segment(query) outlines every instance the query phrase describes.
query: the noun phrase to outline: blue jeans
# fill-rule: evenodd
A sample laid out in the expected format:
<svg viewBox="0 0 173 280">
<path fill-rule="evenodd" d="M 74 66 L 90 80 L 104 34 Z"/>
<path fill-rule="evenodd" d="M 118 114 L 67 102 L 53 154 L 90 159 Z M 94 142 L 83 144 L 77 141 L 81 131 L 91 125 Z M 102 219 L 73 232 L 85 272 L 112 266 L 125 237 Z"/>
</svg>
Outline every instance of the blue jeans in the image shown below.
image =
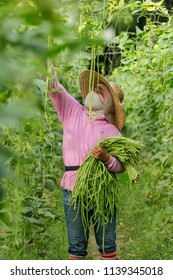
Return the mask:
<svg viewBox="0 0 173 280">
<path fill-rule="evenodd" d="M 79 256 L 83 257 L 87 255 L 87 250 L 89 235 L 89 229 L 85 235 L 84 233 L 84 228 L 82 223 L 82 219 L 80 213 L 81 212 L 77 210 L 78 207 L 75 208 L 71 206 L 69 208 L 69 202 L 71 194 L 68 190 L 63 190 L 63 197 L 64 211 L 66 219 L 68 238 L 69 244 L 68 253 L 71 255 Z M 94 223 L 94 230 L 96 241 L 98 248 L 98 249 L 101 253 L 103 252 L 107 253 L 112 252 L 116 250 L 116 208 L 113 217 L 106 227 L 104 237 L 104 249 L 103 246 L 103 227 L 98 227 L 98 225 Z M 92 218 L 92 211 L 90 214 Z M 78 216 L 77 214 L 78 211 Z"/>
</svg>

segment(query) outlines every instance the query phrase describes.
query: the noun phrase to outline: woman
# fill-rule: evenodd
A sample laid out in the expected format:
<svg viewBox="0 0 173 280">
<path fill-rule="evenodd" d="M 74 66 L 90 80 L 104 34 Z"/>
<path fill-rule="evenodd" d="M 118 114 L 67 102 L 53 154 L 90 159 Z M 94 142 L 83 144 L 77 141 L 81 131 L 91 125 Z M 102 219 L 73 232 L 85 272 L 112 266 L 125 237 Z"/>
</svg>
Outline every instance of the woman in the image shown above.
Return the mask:
<svg viewBox="0 0 173 280">
<path fill-rule="evenodd" d="M 70 194 L 73 189 L 76 177 L 76 171 L 87 157 L 91 150 L 93 157 L 102 161 L 110 172 L 122 173 L 124 168 L 119 160 L 115 157 L 110 156 L 107 151 L 97 146 L 98 141 L 106 138 L 110 136 L 121 136 L 120 132 L 124 124 L 125 115 L 121 103 L 123 99 L 123 93 L 119 86 L 115 83 L 109 83 L 103 76 L 98 73 L 93 71 L 85 70 L 79 75 L 79 86 L 85 105 L 81 105 L 75 98 L 71 96 L 59 82 L 58 79 L 53 79 L 53 82 L 49 82 L 49 89 L 50 97 L 63 125 L 63 159 L 65 167 L 65 172 L 62 179 L 61 184 L 64 193 L 63 200 L 67 227 L 69 246 L 68 251 L 69 255 L 69 259 L 76 260 L 84 259 L 87 254 L 87 249 L 89 232 L 85 235 L 80 214 L 80 210 L 76 218 L 77 209 L 69 206 Z M 97 228 L 97 223 L 94 227 L 96 240 L 101 259 L 116 259 L 116 208 L 113 219 L 109 222 L 105 232 L 104 243 L 104 249 L 102 240 L 103 234 L 103 227 Z"/>
</svg>

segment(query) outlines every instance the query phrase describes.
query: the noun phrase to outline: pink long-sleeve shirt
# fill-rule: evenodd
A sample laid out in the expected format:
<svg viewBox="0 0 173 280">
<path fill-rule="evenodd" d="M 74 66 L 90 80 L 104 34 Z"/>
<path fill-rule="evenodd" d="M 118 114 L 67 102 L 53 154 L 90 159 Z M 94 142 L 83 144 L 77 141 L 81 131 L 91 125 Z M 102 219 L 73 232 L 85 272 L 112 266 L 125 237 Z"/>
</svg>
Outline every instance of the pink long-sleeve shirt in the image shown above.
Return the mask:
<svg viewBox="0 0 173 280">
<path fill-rule="evenodd" d="M 56 110 L 63 125 L 63 145 L 62 149 L 63 155 L 63 161 L 65 166 L 80 166 L 86 158 L 91 150 L 96 146 L 99 141 L 111 136 L 120 136 L 121 134 L 117 128 L 105 119 L 90 120 L 86 108 L 78 102 L 75 98 L 71 96 L 59 82 L 58 80 L 54 80 L 53 91 L 49 84 L 49 89 L 50 97 Z M 68 189 L 72 191 L 76 178 L 77 172 L 73 170 L 74 171 L 67 171 L 65 172 L 61 181 L 61 185 L 64 189 Z M 109 171 L 120 173 L 124 171 L 124 169 L 120 161 L 116 158 L 111 156 L 105 164 Z"/>
</svg>

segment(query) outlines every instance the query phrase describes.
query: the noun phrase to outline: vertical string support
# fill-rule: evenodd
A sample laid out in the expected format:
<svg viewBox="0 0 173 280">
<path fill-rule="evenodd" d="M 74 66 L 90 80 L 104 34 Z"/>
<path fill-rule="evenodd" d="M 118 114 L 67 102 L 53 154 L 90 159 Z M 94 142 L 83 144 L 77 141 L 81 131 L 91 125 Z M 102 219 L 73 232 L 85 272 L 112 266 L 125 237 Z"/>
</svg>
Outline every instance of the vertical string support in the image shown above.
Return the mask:
<svg viewBox="0 0 173 280">
<path fill-rule="evenodd" d="M 46 79 L 46 90 L 44 98 L 44 114 L 46 121 L 47 119 L 47 111 L 46 113 L 48 98 L 48 83 L 51 78 L 52 80 L 51 74 L 52 76 L 51 71 L 50 61 L 51 60 L 47 59 L 47 65 L 48 77 Z M 51 48 L 51 39 L 49 35 L 48 38 L 48 52 Z"/>
</svg>

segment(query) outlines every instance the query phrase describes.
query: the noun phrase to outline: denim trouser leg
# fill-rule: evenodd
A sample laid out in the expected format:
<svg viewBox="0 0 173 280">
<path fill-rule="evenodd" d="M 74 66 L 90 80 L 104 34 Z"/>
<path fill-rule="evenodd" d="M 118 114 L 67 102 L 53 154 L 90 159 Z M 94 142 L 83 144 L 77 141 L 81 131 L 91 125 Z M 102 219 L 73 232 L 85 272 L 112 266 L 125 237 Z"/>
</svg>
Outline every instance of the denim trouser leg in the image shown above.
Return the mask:
<svg viewBox="0 0 173 280">
<path fill-rule="evenodd" d="M 112 218 L 108 223 L 105 228 L 105 230 L 101 225 L 99 228 L 97 224 L 95 224 L 94 228 L 96 241 L 98 248 L 99 252 L 104 252 L 106 253 L 116 251 L 116 207 Z"/>
<path fill-rule="evenodd" d="M 78 212 L 78 208 L 77 206 L 74 210 L 74 207 L 69 207 L 69 201 L 71 196 L 69 192 L 67 190 L 63 190 L 63 197 L 64 211 L 66 219 L 67 228 L 69 244 L 69 248 L 68 251 L 70 255 L 81 256 L 86 256 L 87 254 L 87 250 L 89 234 L 89 231 L 87 231 L 87 234 L 84 234 L 84 227 L 83 227 L 81 215 L 80 210 Z M 99 251 L 107 253 L 108 252 L 112 252 L 116 250 L 116 208 L 113 217 L 107 225 L 103 236 L 103 229 L 102 227 L 98 227 L 96 223 L 94 227 L 96 241 Z M 89 212 L 91 218 L 92 216 L 93 212 Z M 103 241 L 103 237 L 104 235 L 104 239 Z M 104 244 L 103 246 L 103 242 L 104 240 Z"/>
<path fill-rule="evenodd" d="M 87 250 L 89 231 L 85 236 L 84 232 L 84 228 L 83 228 L 81 216 L 79 210 L 78 216 L 77 214 L 78 210 L 73 207 L 69 207 L 70 194 L 67 190 L 63 190 L 63 195 L 64 211 L 66 219 L 67 228 L 69 244 L 68 252 L 70 255 L 81 256 L 86 256 L 87 254 Z"/>
</svg>

